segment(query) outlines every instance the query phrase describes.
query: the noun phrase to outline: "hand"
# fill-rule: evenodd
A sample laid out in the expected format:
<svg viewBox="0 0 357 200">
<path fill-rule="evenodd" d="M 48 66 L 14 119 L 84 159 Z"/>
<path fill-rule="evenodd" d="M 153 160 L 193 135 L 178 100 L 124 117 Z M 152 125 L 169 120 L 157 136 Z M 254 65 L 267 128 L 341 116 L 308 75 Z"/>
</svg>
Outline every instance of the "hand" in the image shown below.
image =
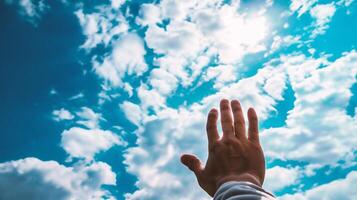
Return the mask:
<svg viewBox="0 0 357 200">
<path fill-rule="evenodd" d="M 208 159 L 204 168 L 196 156 L 186 154 L 181 156 L 181 162 L 194 172 L 201 188 L 206 191 L 212 198 L 219 186 L 225 182 L 230 181 L 248 181 L 257 185 L 262 186 L 265 175 L 265 163 L 263 151 L 259 142 L 258 127 L 258 121 L 257 116 L 253 108 L 249 108 L 248 113 L 249 128 L 248 129 L 248 138 L 246 135 L 245 121 L 239 101 L 233 100 L 230 107 L 229 100 L 223 99 L 220 103 L 221 123 L 223 131 L 223 135 L 220 139 L 217 128 L 218 111 L 214 108 L 209 112 L 208 116 L 206 129 L 208 138 Z M 233 120 L 232 117 L 232 109 L 233 111 Z"/>
</svg>

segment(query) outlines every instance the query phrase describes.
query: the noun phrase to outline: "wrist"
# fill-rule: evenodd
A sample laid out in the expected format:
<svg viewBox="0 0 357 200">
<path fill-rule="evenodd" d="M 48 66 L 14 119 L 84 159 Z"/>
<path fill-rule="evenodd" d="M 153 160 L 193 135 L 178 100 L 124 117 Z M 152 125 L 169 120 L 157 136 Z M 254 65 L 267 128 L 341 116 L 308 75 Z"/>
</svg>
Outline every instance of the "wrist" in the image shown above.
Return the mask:
<svg viewBox="0 0 357 200">
<path fill-rule="evenodd" d="M 218 189 L 222 184 L 224 184 L 225 182 L 234 181 L 242 181 L 249 182 L 256 185 L 260 187 L 262 187 L 262 183 L 260 182 L 258 178 L 251 174 L 245 173 L 246 174 L 236 175 L 230 175 L 219 178 L 216 183 Z"/>
</svg>

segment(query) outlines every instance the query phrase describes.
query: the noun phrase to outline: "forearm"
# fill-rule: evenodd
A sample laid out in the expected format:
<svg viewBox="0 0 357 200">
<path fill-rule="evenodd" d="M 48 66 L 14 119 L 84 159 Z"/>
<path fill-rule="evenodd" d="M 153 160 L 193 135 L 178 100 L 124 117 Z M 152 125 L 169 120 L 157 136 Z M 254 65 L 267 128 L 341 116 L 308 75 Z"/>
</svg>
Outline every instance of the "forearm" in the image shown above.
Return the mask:
<svg viewBox="0 0 357 200">
<path fill-rule="evenodd" d="M 247 200 L 245 199 L 254 200 L 276 200 L 276 199 L 273 195 L 261 188 L 261 187 L 250 182 L 240 181 L 228 181 L 230 182 L 226 182 L 220 186 L 215 195 L 213 200 Z"/>
</svg>

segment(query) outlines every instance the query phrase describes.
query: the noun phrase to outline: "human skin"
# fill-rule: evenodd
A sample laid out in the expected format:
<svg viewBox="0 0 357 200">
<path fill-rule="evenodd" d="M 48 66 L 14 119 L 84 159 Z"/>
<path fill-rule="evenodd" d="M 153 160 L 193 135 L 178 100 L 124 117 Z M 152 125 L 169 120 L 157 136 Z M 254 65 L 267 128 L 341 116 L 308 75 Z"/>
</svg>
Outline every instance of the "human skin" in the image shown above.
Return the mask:
<svg viewBox="0 0 357 200">
<path fill-rule="evenodd" d="M 220 185 L 228 181 L 247 181 L 257 185 L 262 186 L 265 175 L 265 158 L 259 141 L 258 124 L 258 119 L 254 108 L 249 108 L 247 113 L 249 125 L 247 131 L 246 129 L 244 117 L 240 103 L 236 100 L 230 101 L 224 98 L 220 103 L 221 125 L 223 133 L 220 138 L 217 127 L 218 113 L 217 109 L 211 109 L 208 115 L 207 120 L 206 129 L 208 141 L 208 158 L 205 166 L 202 165 L 200 161 L 195 155 L 185 154 L 181 155 L 181 162 L 190 169 L 194 173 L 201 188 L 206 191 L 209 195 L 213 197 Z"/>
</svg>

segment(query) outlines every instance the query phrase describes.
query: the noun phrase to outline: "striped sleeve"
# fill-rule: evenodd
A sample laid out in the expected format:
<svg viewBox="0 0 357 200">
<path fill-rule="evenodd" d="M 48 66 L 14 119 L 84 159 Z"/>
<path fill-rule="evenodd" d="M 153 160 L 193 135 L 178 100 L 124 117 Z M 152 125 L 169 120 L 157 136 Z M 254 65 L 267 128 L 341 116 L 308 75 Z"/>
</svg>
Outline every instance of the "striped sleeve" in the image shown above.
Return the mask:
<svg viewBox="0 0 357 200">
<path fill-rule="evenodd" d="M 254 184 L 249 182 L 239 181 L 230 181 L 221 185 L 214 196 L 214 200 L 276 200 L 276 198 L 271 194 L 260 187 Z"/>
</svg>

